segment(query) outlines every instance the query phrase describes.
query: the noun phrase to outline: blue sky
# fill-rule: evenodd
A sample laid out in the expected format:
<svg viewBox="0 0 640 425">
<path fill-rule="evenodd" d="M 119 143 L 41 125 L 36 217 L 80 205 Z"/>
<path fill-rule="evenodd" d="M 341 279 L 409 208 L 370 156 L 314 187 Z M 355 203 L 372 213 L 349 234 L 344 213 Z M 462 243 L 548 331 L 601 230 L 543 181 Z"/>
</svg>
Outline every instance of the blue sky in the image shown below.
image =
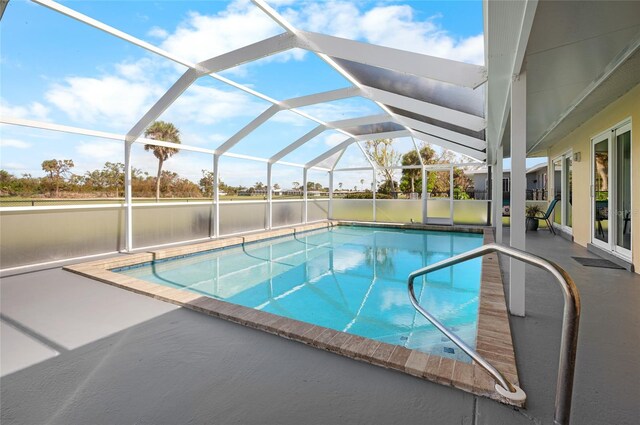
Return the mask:
<svg viewBox="0 0 640 425">
<path fill-rule="evenodd" d="M 22 0 L 9 2 L 0 26 L 0 111 L 3 116 L 31 119 L 124 134 L 184 71 L 184 67 L 36 4 Z M 482 1 L 417 2 L 385 1 L 331 1 L 317 2 L 274 0 L 269 3 L 298 28 L 474 63 L 482 63 Z M 282 32 L 268 17 L 246 0 L 227 1 L 63 1 L 67 6 L 193 62 L 204 60 Z M 269 103 L 208 77 L 202 77 L 159 118 L 175 123 L 181 131 L 185 143 L 214 149 L 268 107 Z M 25 173 L 42 176 L 40 164 L 45 158 L 74 159 L 76 174 L 100 167 L 107 161 L 123 161 L 122 143 L 83 136 L 76 136 L 11 126 L 1 126 L 0 167 L 18 175 Z M 293 50 L 223 72 L 223 76 L 279 100 L 349 86 L 348 82 L 312 53 Z M 269 157 L 318 124 L 289 112 L 281 112 L 233 148 L 231 152 Z M 380 109 L 370 101 L 355 98 L 303 108 L 305 112 L 327 121 L 380 113 Z M 228 160 L 222 167 L 222 177 L 229 184 L 245 184 L 266 179 L 265 165 L 253 162 Z M 203 168 L 211 168 L 210 156 L 183 152 L 166 162 L 166 168 L 197 181 Z M 284 159 L 303 164 L 344 139 L 342 135 L 327 131 Z M 274 177 L 284 188 L 301 179 L 301 169 L 283 166 Z M 136 149 L 133 166 L 153 173 L 156 163 L 152 155 Z M 340 167 L 365 165 L 358 148 L 353 147 L 341 158 Z M 344 180 L 352 187 L 364 177 L 351 172 Z M 412 144 L 406 140 L 398 140 L 397 149 L 405 153 Z"/>
</svg>

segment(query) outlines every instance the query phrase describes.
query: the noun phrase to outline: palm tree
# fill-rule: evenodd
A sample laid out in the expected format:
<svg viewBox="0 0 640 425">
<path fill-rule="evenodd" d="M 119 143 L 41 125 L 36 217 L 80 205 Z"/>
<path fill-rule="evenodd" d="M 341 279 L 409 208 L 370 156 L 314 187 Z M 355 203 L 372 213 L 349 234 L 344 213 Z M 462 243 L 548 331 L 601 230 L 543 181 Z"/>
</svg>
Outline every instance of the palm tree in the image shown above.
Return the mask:
<svg viewBox="0 0 640 425">
<path fill-rule="evenodd" d="M 180 134 L 179 130 L 171 123 L 160 121 L 154 121 L 145 131 L 145 137 L 151 139 L 181 144 Z M 154 145 L 146 144 L 144 148 L 147 151 L 152 151 L 155 156 L 159 161 L 156 182 L 156 202 L 158 202 L 160 197 L 160 186 L 163 163 L 171 157 L 179 152 L 179 149 Z"/>
</svg>

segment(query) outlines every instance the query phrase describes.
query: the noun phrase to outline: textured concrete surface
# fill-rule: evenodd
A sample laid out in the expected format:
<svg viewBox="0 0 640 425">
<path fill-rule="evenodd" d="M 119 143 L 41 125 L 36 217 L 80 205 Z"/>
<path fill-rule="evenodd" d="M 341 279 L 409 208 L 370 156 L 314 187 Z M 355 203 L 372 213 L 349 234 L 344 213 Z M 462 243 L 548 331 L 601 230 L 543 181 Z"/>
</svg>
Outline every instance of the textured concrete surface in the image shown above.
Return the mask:
<svg viewBox="0 0 640 425">
<path fill-rule="evenodd" d="M 596 257 L 585 248 L 545 231 L 527 232 L 526 250 L 558 263 L 571 275 L 580 291 L 582 306 L 573 401 L 572 424 L 637 424 L 640 416 L 640 275 L 623 270 L 588 267 L 582 266 L 570 257 Z M 545 272 L 527 265 L 526 272 L 526 318 L 510 317 L 518 368 L 523 387 L 529 396 L 526 414 L 544 423 L 552 423 L 561 328 L 561 318 L 563 302 L 560 290 L 553 280 L 549 280 Z M 481 399 L 478 411 L 492 412 L 495 408 Z M 503 275 L 508 281 L 508 261 L 501 260 Z M 509 232 L 506 228 L 504 241 L 508 241 Z M 513 423 L 528 423 L 514 418 Z"/>
<path fill-rule="evenodd" d="M 560 292 L 546 276 L 535 269 L 527 269 L 527 318 L 510 318 L 521 382 L 528 395 L 528 409 L 520 411 L 480 397 L 359 362 L 272 335 L 207 316 L 55 269 L 3 278 L 0 282 L 2 336 L 1 420 L 3 424 L 126 424 L 239 423 L 243 424 L 332 423 L 414 424 L 546 424 L 552 421 L 562 302 Z M 640 276 L 621 270 L 586 268 L 573 261 L 570 256 L 590 256 L 585 249 L 542 231 L 527 235 L 528 248 L 562 264 L 575 279 L 582 294 L 583 310 L 574 397 L 573 424 L 634 424 L 640 413 Z"/>
</svg>

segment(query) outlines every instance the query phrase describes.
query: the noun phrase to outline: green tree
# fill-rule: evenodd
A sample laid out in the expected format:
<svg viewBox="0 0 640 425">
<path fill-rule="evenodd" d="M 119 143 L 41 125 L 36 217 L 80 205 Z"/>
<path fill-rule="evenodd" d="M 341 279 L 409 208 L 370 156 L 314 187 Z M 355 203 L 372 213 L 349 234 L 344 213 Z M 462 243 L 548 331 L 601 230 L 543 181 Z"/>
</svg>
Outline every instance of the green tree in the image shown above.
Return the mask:
<svg viewBox="0 0 640 425">
<path fill-rule="evenodd" d="M 394 179 L 394 170 L 388 167 L 397 166 L 400 160 L 401 155 L 392 148 L 392 139 L 376 139 L 365 142 L 365 148 L 367 153 L 372 161 L 381 167 L 379 173 L 383 181 L 379 188 L 379 192 L 384 193 L 389 193 L 396 190 L 397 184 Z"/>
<path fill-rule="evenodd" d="M 96 170 L 85 173 L 84 180 L 85 190 L 89 189 L 91 191 L 113 192 L 116 198 L 119 198 L 121 189 L 124 190 L 124 163 L 118 163 L 106 162 L 104 165 L 102 170 Z"/>
<path fill-rule="evenodd" d="M 415 192 L 415 188 L 422 186 L 422 173 L 420 169 L 404 169 L 402 172 L 402 176 L 400 186 L 401 190 L 405 192 Z M 430 146 L 432 145 L 424 143 L 420 149 L 420 155 L 424 164 L 426 165 L 439 163 L 439 160 L 434 149 Z M 402 160 L 402 166 L 413 165 L 420 165 L 420 160 L 415 150 L 412 150 L 403 155 Z"/>
<path fill-rule="evenodd" d="M 453 172 L 454 190 L 454 199 L 468 199 L 470 198 L 467 192 L 473 181 L 467 176 L 465 174 L 463 169 L 454 166 Z"/>
<path fill-rule="evenodd" d="M 55 188 L 55 196 L 58 197 L 59 195 L 59 190 L 61 183 L 63 183 L 65 178 L 70 174 L 70 171 L 74 166 L 73 160 L 60 160 L 52 159 L 43 161 L 41 165 L 43 170 L 47 174 L 47 178 L 52 184 Z"/>
<path fill-rule="evenodd" d="M 160 121 L 154 121 L 145 131 L 145 137 L 150 139 L 175 143 L 180 144 L 181 142 L 179 130 L 171 123 Z M 158 160 L 158 170 L 156 180 L 156 201 L 159 201 L 160 195 L 160 189 L 162 174 L 162 169 L 164 162 L 174 155 L 178 153 L 180 149 L 146 144 L 144 148 L 147 151 L 152 151 L 154 155 Z"/>
<path fill-rule="evenodd" d="M 0 195 L 16 195 L 16 183 L 17 179 L 10 173 L 4 169 L 0 169 Z"/>
<path fill-rule="evenodd" d="M 104 177 L 108 190 L 112 190 L 115 194 L 116 199 L 120 196 L 120 192 L 121 188 L 124 192 L 124 185 L 125 175 L 124 170 L 125 166 L 124 163 L 118 163 L 106 162 L 102 170 Z M 134 174 L 136 170 L 132 170 L 132 175 Z"/>
<path fill-rule="evenodd" d="M 209 197 L 213 196 L 213 192 L 214 174 L 212 171 L 206 170 L 202 170 L 203 177 L 199 181 L 199 185 L 200 189 L 204 196 Z"/>
</svg>

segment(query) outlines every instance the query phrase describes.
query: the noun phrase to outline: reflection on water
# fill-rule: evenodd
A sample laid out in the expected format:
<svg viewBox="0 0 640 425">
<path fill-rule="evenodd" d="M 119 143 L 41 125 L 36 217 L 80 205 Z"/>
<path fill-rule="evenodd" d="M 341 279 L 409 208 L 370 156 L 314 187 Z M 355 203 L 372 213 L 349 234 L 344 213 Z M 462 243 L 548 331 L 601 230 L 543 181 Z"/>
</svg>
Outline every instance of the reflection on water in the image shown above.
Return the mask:
<svg viewBox="0 0 640 425">
<path fill-rule="evenodd" d="M 205 253 L 120 271 L 130 276 L 168 286 L 182 288 L 208 296 L 302 321 L 406 347 L 468 361 L 467 357 L 413 308 L 407 294 L 407 277 L 412 271 L 481 245 L 483 235 L 357 227 L 339 227 L 269 241 Z M 477 259 L 432 273 L 416 284 L 416 293 L 421 304 L 473 347 L 476 337 L 481 260 Z"/>
</svg>

